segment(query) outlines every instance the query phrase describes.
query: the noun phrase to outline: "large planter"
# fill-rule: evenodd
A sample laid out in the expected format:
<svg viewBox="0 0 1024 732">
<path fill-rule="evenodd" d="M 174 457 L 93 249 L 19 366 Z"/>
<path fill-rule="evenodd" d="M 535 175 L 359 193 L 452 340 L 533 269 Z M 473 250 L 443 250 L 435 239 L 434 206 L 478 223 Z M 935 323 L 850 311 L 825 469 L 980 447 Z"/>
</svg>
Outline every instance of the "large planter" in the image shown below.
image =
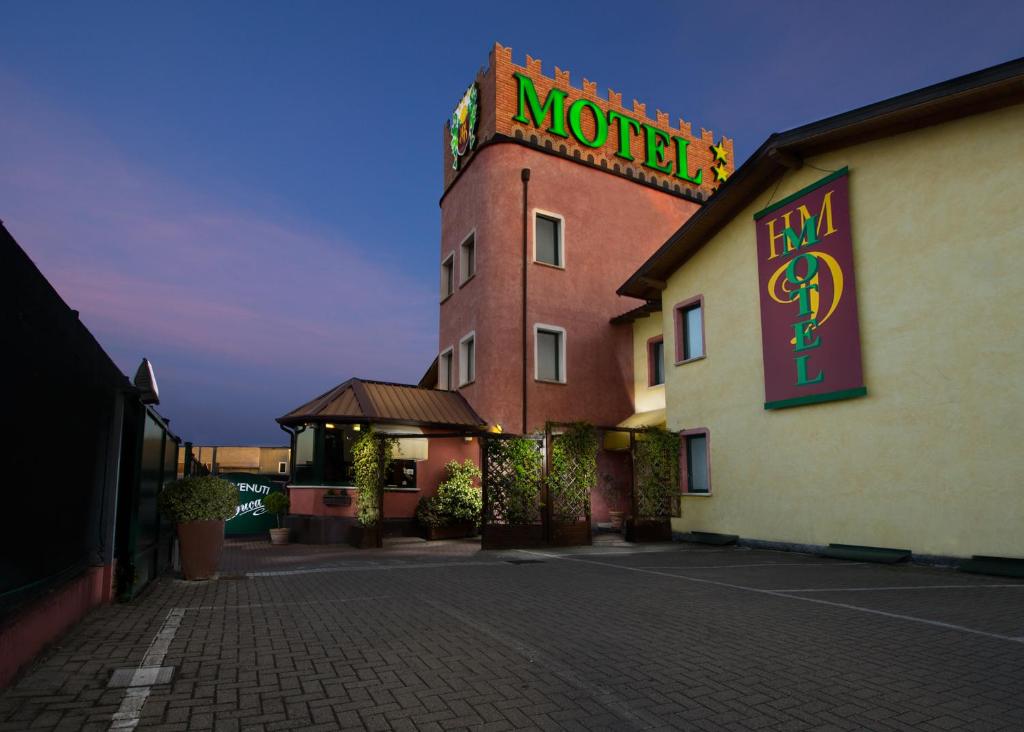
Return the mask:
<svg viewBox="0 0 1024 732">
<path fill-rule="evenodd" d="M 381 544 L 381 525 L 379 524 L 372 526 L 365 526 L 357 525 L 350 528 L 348 537 L 350 545 L 362 549 L 378 548 Z"/>
<path fill-rule="evenodd" d="M 436 527 L 432 526 L 427 526 L 424 531 L 426 540 L 430 541 L 450 539 L 457 539 L 471 537 L 476 534 L 476 528 L 473 522 L 468 521 L 449 525 Z"/>
<path fill-rule="evenodd" d="M 485 527 L 482 533 L 482 549 L 500 549 L 533 548 L 546 546 L 544 539 L 543 526 L 539 524 L 526 524 L 510 525 L 492 524 Z"/>
<path fill-rule="evenodd" d="M 671 523 L 669 519 L 657 520 L 638 520 L 631 518 L 626 521 L 626 528 L 625 537 L 626 541 L 639 543 L 656 542 L 666 542 L 672 540 Z"/>
<path fill-rule="evenodd" d="M 550 545 L 555 546 L 583 546 L 592 544 L 592 536 L 590 523 L 585 521 L 565 523 L 554 522 L 551 525 L 551 534 Z"/>
<path fill-rule="evenodd" d="M 270 528 L 269 532 L 272 545 L 285 545 L 289 543 L 290 528 Z"/>
<path fill-rule="evenodd" d="M 177 530 L 179 541 L 182 572 L 186 580 L 205 580 L 214 576 L 217 571 L 224 543 L 224 520 L 199 520 L 177 524 Z"/>
</svg>

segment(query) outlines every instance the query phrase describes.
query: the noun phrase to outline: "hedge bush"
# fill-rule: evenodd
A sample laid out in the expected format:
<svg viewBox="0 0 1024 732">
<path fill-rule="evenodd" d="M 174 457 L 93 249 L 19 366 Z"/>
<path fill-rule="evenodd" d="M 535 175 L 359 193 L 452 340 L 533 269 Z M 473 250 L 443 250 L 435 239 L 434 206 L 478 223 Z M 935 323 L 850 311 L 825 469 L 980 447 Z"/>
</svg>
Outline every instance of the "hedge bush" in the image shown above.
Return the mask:
<svg viewBox="0 0 1024 732">
<path fill-rule="evenodd" d="M 171 521 L 178 524 L 198 520 L 227 520 L 235 515 L 238 502 L 238 492 L 236 486 L 229 481 L 212 476 L 192 476 L 173 481 L 164 487 L 158 498 L 159 508 Z"/>
</svg>

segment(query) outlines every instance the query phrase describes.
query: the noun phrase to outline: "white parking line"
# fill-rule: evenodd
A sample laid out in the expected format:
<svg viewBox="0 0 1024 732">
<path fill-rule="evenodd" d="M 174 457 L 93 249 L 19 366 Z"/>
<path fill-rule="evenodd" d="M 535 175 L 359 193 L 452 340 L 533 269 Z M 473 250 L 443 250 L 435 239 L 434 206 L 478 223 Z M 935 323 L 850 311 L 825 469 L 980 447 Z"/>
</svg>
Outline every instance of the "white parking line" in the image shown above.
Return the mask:
<svg viewBox="0 0 1024 732">
<path fill-rule="evenodd" d="M 751 587 L 713 580 L 605 562 L 583 559 L 578 556 L 559 555 L 527 550 L 519 550 L 526 553 L 553 559 L 562 559 L 570 561 L 682 580 L 696 583 L 722 587 L 792 600 L 846 609 L 858 612 L 913 622 L 990 638 L 1024 644 L 1024 638 L 982 631 L 964 626 L 879 610 L 843 603 L 801 596 L 780 591 Z"/>
<path fill-rule="evenodd" d="M 1024 583 L 1016 584 L 1004 584 L 994 583 L 988 584 L 979 583 L 975 584 L 953 585 L 892 586 L 874 587 L 819 588 L 795 589 L 780 589 L 774 591 L 781 593 L 804 593 L 827 592 L 864 592 L 887 591 L 922 590 L 957 589 L 1002 588 L 1024 589 Z"/>
<path fill-rule="evenodd" d="M 161 666 L 168 649 L 176 634 L 186 610 L 182 608 L 174 608 L 169 610 L 163 623 L 151 642 L 135 674 L 143 674 L 143 669 Z M 140 721 L 141 713 L 152 687 L 147 686 L 129 686 L 117 712 L 113 714 L 109 730 L 130 730 L 135 728 Z"/>
<path fill-rule="evenodd" d="M 334 566 L 287 570 L 276 570 L 247 572 L 245 576 L 250 578 L 259 577 L 270 577 L 342 572 L 369 571 L 380 571 L 441 568 L 452 567 L 472 567 L 506 565 L 504 561 L 474 561 L 470 562 L 413 563 L 401 565 L 347 566 Z"/>
<path fill-rule="evenodd" d="M 800 563 L 792 562 L 771 562 L 767 563 L 734 564 L 716 565 L 702 565 L 690 566 L 684 565 L 647 567 L 651 569 L 726 569 L 748 567 L 788 567 L 833 566 L 840 568 L 854 566 L 862 566 L 868 564 L 864 562 L 804 562 Z"/>
</svg>

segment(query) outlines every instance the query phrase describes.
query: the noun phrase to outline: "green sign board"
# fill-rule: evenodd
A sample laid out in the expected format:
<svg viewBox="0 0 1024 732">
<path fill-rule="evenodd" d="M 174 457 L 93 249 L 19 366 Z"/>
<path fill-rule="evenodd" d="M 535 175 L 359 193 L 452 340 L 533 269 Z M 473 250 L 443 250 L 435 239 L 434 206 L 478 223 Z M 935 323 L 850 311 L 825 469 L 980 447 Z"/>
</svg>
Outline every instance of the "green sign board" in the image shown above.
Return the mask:
<svg viewBox="0 0 1024 732">
<path fill-rule="evenodd" d="M 238 505 L 235 515 L 226 521 L 225 534 L 229 536 L 264 534 L 271 528 L 277 528 L 276 516 L 267 512 L 262 500 L 272 492 L 281 492 L 282 488 L 276 485 L 266 477 L 249 473 L 225 473 L 217 476 L 234 484 L 238 490 Z"/>
</svg>

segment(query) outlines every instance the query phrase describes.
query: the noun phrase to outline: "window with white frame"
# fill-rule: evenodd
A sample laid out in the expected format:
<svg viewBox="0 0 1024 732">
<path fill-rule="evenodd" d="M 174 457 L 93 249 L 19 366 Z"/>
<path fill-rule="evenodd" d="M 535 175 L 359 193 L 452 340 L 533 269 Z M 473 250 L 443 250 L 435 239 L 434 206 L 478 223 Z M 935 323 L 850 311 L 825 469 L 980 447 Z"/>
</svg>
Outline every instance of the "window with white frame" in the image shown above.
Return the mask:
<svg viewBox="0 0 1024 732">
<path fill-rule="evenodd" d="M 460 340 L 459 349 L 459 385 L 462 386 L 469 384 L 475 381 L 475 332 L 472 332 Z"/>
<path fill-rule="evenodd" d="M 463 284 L 473 277 L 476 271 L 476 259 L 475 232 L 469 235 L 462 243 L 460 247 L 460 284 Z"/>
<path fill-rule="evenodd" d="M 441 299 L 442 301 L 451 296 L 455 289 L 454 270 L 454 251 L 442 262 L 441 273 Z"/>
<path fill-rule="evenodd" d="M 564 218 L 556 214 L 539 211 L 534 211 L 534 261 L 540 263 L 562 268 L 565 266 L 564 247 Z"/>
<path fill-rule="evenodd" d="M 708 431 L 703 429 L 684 432 L 682 436 L 686 467 L 684 493 L 691 494 L 709 494 L 711 490 L 710 477 L 709 436 Z"/>
<path fill-rule="evenodd" d="M 438 381 L 437 388 L 443 390 L 450 390 L 454 387 L 452 376 L 453 348 L 448 348 L 439 355 L 438 366 Z"/>
<path fill-rule="evenodd" d="M 564 383 L 566 379 L 566 354 L 565 329 L 555 326 L 539 324 L 535 326 L 535 379 L 541 381 Z"/>
<path fill-rule="evenodd" d="M 278 461 L 278 474 L 287 474 L 288 470 L 288 462 L 284 461 Z"/>
</svg>

